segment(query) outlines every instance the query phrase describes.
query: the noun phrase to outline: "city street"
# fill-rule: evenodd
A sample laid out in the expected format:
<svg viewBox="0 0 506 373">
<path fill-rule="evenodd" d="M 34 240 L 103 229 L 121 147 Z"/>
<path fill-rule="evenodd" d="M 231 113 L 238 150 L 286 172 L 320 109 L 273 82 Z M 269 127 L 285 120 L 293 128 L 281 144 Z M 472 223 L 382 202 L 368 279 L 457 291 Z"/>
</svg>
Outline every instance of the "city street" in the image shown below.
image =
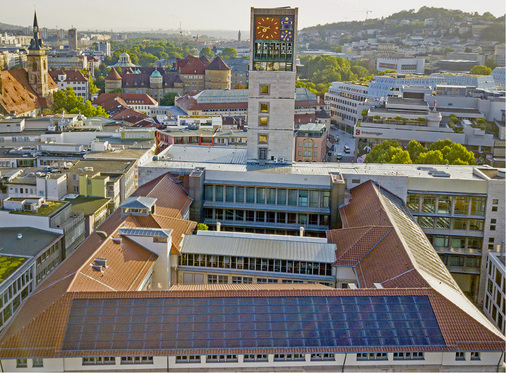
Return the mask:
<svg viewBox="0 0 506 373">
<path fill-rule="evenodd" d="M 339 143 L 335 142 L 334 145 L 334 150 L 329 161 L 332 162 L 343 162 L 350 163 L 354 161 L 355 140 L 352 135 L 344 131 L 338 129 L 332 125 L 331 127 L 329 136 L 335 138 L 336 136 L 340 139 Z M 344 153 L 344 147 L 346 144 L 350 149 L 350 153 Z M 343 157 L 340 161 L 336 159 L 336 154 L 341 153 Z"/>
</svg>

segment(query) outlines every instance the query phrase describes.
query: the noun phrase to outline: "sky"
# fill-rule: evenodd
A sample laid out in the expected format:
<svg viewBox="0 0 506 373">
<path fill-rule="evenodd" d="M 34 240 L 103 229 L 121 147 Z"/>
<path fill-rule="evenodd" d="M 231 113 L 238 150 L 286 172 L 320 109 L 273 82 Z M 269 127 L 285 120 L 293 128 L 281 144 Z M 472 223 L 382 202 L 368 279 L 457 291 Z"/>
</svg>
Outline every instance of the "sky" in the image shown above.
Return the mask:
<svg viewBox="0 0 506 373">
<path fill-rule="evenodd" d="M 68 29 L 73 26 L 80 30 L 113 30 L 117 31 L 134 30 L 179 29 L 179 24 L 185 30 L 249 30 L 250 7 L 267 8 L 286 6 L 299 7 L 299 29 L 310 26 L 343 21 L 364 20 L 368 11 L 368 18 L 377 18 L 386 17 L 396 12 L 407 9 L 418 9 L 423 6 L 442 7 L 449 9 L 460 9 L 467 12 L 490 12 L 496 16 L 505 14 L 505 2 L 501 0 L 420 0 L 391 0 L 387 1 L 369 0 L 352 1 L 348 0 L 293 0 L 289 1 L 271 0 L 188 0 L 184 1 L 166 0 L 66 0 L 62 1 L 50 0 L 40 0 L 36 2 L 25 0 L 16 0 L 9 3 L 0 14 L 0 22 L 24 26 L 31 25 L 33 18 L 33 10 L 37 10 L 40 27 Z"/>
</svg>

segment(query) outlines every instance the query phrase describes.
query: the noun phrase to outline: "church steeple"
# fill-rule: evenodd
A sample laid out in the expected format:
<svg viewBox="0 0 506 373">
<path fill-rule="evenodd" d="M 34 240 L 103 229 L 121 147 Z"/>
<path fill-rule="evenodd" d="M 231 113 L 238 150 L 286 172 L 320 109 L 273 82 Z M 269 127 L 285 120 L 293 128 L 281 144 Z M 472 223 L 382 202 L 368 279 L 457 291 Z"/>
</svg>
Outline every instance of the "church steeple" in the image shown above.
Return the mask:
<svg viewBox="0 0 506 373">
<path fill-rule="evenodd" d="M 39 50 L 43 48 L 43 45 L 42 40 L 39 36 L 39 30 L 37 18 L 36 11 L 34 12 L 33 31 L 33 38 L 31 41 L 29 49 L 32 50 Z"/>
<path fill-rule="evenodd" d="M 47 97 L 50 95 L 49 88 L 48 59 L 46 51 L 43 45 L 41 37 L 40 39 L 39 29 L 36 12 L 34 15 L 33 28 L 33 38 L 31 41 L 27 57 L 28 76 L 29 84 L 36 93 L 38 95 L 42 97 Z"/>
</svg>

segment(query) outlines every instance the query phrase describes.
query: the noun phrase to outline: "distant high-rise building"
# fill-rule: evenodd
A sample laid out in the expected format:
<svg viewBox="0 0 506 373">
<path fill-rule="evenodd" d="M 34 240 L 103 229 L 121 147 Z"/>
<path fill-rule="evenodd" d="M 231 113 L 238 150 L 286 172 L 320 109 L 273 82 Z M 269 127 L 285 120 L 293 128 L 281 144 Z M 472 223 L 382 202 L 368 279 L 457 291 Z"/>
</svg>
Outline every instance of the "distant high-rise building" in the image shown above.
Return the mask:
<svg viewBox="0 0 506 373">
<path fill-rule="evenodd" d="M 100 41 L 98 45 L 98 50 L 102 52 L 107 56 L 111 56 L 111 52 L 110 43 L 107 41 Z"/>
<path fill-rule="evenodd" d="M 77 50 L 77 30 L 74 28 L 72 28 L 68 30 L 69 48 L 71 50 Z"/>
<path fill-rule="evenodd" d="M 292 163 L 294 151 L 294 120 L 296 71 L 295 66 L 296 35 L 298 8 L 285 8 L 261 9 L 251 8 L 250 48 L 251 52 L 250 57 L 248 115 L 248 129 L 247 156 L 248 162 L 259 163 L 271 162 L 282 163 Z"/>
<path fill-rule="evenodd" d="M 238 42 L 242 41 L 241 40 L 241 33 L 239 29 L 238 34 Z"/>
</svg>

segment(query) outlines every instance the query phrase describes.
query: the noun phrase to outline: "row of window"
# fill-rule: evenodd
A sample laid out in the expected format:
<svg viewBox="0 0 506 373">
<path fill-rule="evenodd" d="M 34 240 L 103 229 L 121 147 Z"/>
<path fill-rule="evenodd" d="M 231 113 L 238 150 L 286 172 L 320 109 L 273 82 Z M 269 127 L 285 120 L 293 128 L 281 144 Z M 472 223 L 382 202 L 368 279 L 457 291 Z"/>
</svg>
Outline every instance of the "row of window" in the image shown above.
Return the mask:
<svg viewBox="0 0 506 373">
<path fill-rule="evenodd" d="M 97 357 L 82 357 L 82 365 L 116 365 L 116 358 L 108 356 L 101 356 Z M 234 363 L 238 362 L 238 354 L 214 354 L 206 356 L 206 363 Z M 123 356 L 121 359 L 121 364 L 153 364 L 153 356 Z M 385 352 L 365 352 L 363 353 L 357 353 L 357 361 L 384 360 L 388 360 L 388 354 Z M 393 352 L 393 360 L 424 360 L 424 352 Z M 274 354 L 274 361 L 305 361 L 305 354 L 297 353 L 289 353 L 285 354 Z M 201 363 L 201 355 L 178 355 L 175 357 L 176 363 Z M 244 362 L 268 362 L 268 354 L 246 354 L 242 357 Z M 335 360 L 335 354 L 329 353 L 312 353 L 310 356 L 311 361 L 331 361 Z M 16 368 L 28 368 L 28 359 L 16 359 Z M 32 361 L 32 367 L 39 368 L 44 366 L 42 358 L 34 358 Z M 455 359 L 459 361 L 466 361 L 465 352 L 456 352 Z M 470 360 L 481 360 L 480 353 L 475 351 L 470 353 Z"/>
<path fill-rule="evenodd" d="M 291 224 L 296 224 L 304 226 L 309 225 L 320 225 L 325 226 L 329 224 L 328 215 L 318 214 L 287 213 L 283 212 L 265 211 L 235 210 L 231 209 L 207 208 L 204 211 L 204 218 L 209 219 L 230 221 L 266 223 Z"/>
<path fill-rule="evenodd" d="M 467 249 L 482 250 L 483 238 L 479 237 L 452 236 L 446 235 L 432 235 L 428 234 L 427 236 L 429 240 L 435 248 L 461 249 Z"/>
<path fill-rule="evenodd" d="M 259 187 L 229 186 L 217 185 L 205 185 L 205 200 L 208 201 L 237 203 L 282 205 L 305 207 L 324 208 L 329 207 L 330 191 L 326 191 L 303 189 L 269 188 Z"/>
<path fill-rule="evenodd" d="M 484 216 L 485 214 L 486 197 L 462 196 L 422 195 L 420 194 L 413 194 L 408 195 L 406 204 L 411 211 L 417 213 L 441 214 L 450 215 L 471 215 Z"/>
<path fill-rule="evenodd" d="M 424 216 L 418 216 L 417 220 L 419 225 L 423 229 L 449 229 L 453 230 L 474 231 L 483 231 L 484 225 L 484 220 L 479 219 L 459 218 L 440 217 Z M 495 230 L 495 227 L 491 230 Z"/>
<path fill-rule="evenodd" d="M 301 261 L 244 257 L 196 254 L 189 254 L 183 253 L 179 258 L 179 265 L 183 266 L 215 268 L 249 270 L 255 271 L 302 274 L 325 276 L 332 276 L 331 264 L 327 263 L 321 263 Z"/>
<path fill-rule="evenodd" d="M 116 365 L 116 358 L 108 356 L 102 356 L 98 357 L 82 357 L 82 365 Z M 153 364 L 153 356 L 123 356 L 120 361 L 122 365 L 137 364 Z"/>
</svg>

